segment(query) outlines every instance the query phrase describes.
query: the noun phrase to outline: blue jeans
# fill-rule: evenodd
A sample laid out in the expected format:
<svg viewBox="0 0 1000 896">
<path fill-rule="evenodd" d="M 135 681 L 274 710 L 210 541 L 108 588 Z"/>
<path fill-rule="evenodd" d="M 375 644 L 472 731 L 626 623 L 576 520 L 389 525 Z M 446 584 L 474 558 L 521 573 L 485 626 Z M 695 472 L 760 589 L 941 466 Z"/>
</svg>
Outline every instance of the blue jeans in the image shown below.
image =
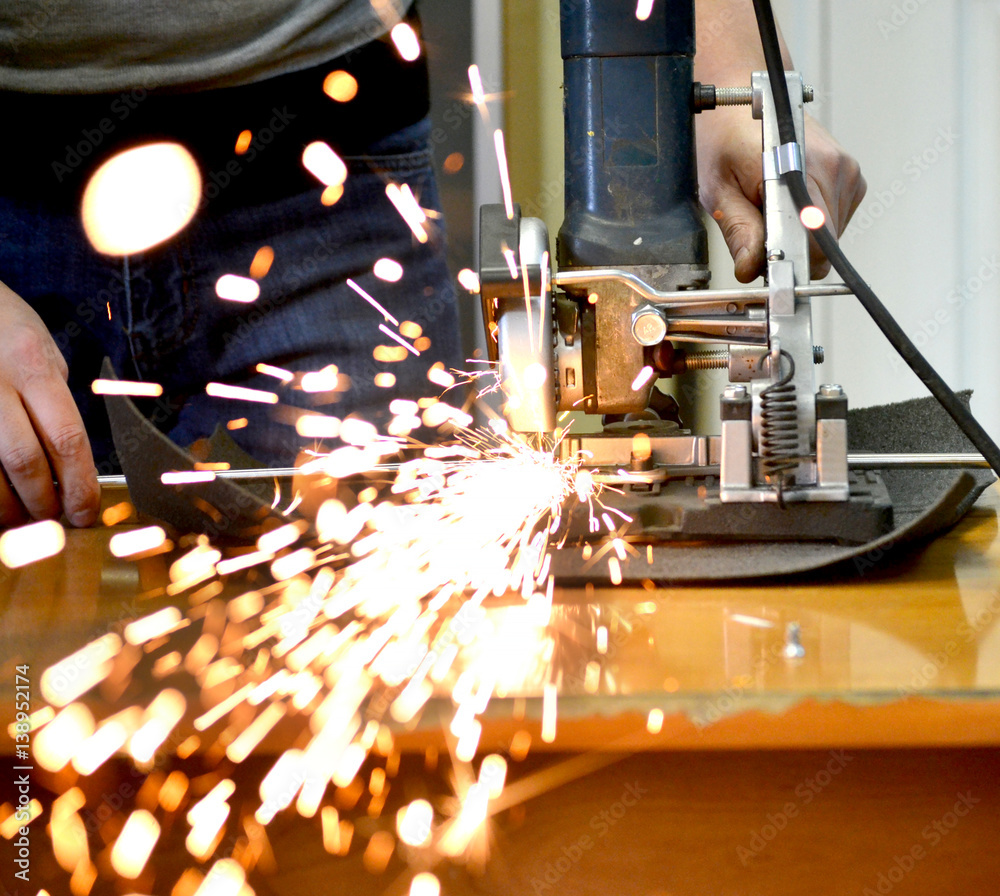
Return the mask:
<svg viewBox="0 0 1000 896">
<path fill-rule="evenodd" d="M 86 422 L 100 472 L 111 472 L 117 466 L 101 400 L 90 393 L 102 358 L 109 355 L 120 377 L 162 383 L 164 396 L 143 408 L 148 416 L 179 445 L 186 446 L 232 418 L 248 417 L 250 424 L 231 433 L 240 445 L 264 465 L 289 465 L 301 448 L 314 444 L 297 436 L 288 404 L 342 417 L 353 413 L 382 427 L 389 420 L 388 404 L 394 397 L 420 398 L 436 389 L 425 377 L 435 360 L 453 368 L 461 363 L 455 290 L 445 264 L 442 226 L 437 220 L 430 243 L 419 244 L 385 194 L 386 182 L 407 183 L 425 208 L 439 209 L 428 141 L 429 123 L 422 119 L 346 158 L 349 172 L 342 198 L 332 207 L 321 205 L 319 183 L 262 201 L 240 201 L 241 191 L 258 176 L 251 164 L 224 184 L 220 178 L 209 181 L 221 201 L 208 203 L 183 232 L 162 246 L 123 260 L 97 255 L 86 242 L 75 206 L 26 195 L 0 197 L 0 279 L 31 304 L 46 322 L 69 365 L 71 388 Z M 395 344 L 378 329 L 384 318 L 345 283 L 351 277 L 399 320 L 414 321 L 432 341 L 429 349 L 395 364 L 376 361 L 372 352 L 378 344 Z M 350 377 L 351 387 L 330 404 L 315 405 L 316 397 L 254 370 L 261 362 L 295 372 L 316 370 L 332 363 Z M 252 306 L 224 301 L 215 294 L 216 280 L 225 273 L 245 275 L 258 248 L 267 245 L 274 249 L 274 264 L 260 283 L 260 296 Z M 269 406 L 208 397 L 204 388 L 211 380 L 278 392 L 282 405 Z M 405 275 L 396 283 L 382 282 L 372 274 L 373 263 L 384 256 L 401 262 Z M 394 388 L 379 388 L 373 381 L 379 371 L 395 374 Z"/>
</svg>

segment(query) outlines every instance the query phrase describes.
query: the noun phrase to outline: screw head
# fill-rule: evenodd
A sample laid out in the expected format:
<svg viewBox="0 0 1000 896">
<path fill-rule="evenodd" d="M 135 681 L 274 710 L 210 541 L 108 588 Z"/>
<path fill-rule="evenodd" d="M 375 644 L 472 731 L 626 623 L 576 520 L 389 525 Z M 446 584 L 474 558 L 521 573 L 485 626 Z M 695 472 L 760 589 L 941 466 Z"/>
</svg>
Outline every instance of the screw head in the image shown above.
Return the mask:
<svg viewBox="0 0 1000 896">
<path fill-rule="evenodd" d="M 821 396 L 829 398 L 838 398 L 843 396 L 844 392 L 843 387 L 838 384 L 822 384 L 819 388 L 819 392 Z"/>
<path fill-rule="evenodd" d="M 725 386 L 723 397 L 726 399 L 734 400 L 747 398 L 746 397 L 748 393 L 746 386 L 735 384 Z"/>
<path fill-rule="evenodd" d="M 667 334 L 667 324 L 666 319 L 662 312 L 650 304 L 636 310 L 632 317 L 632 332 L 634 337 L 639 344 L 645 346 L 657 345 L 663 341 Z"/>
</svg>

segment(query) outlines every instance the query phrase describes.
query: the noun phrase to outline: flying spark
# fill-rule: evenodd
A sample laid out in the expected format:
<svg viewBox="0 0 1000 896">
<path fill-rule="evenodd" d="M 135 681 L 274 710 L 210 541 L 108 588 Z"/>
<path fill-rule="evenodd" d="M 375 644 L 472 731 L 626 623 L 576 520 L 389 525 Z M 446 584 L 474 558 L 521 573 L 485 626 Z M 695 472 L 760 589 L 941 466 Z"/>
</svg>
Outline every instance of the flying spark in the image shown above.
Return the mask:
<svg viewBox="0 0 1000 896">
<path fill-rule="evenodd" d="M 644 21 L 648 20 L 652 12 L 654 0 L 637 0 L 637 3 L 635 15 L 639 21 Z"/>
<path fill-rule="evenodd" d="M 385 190 L 386 194 L 408 226 L 419 243 L 426 243 L 430 238 L 424 225 L 428 217 L 419 205 L 408 184 L 399 185 L 391 182 L 386 185 Z"/>
<path fill-rule="evenodd" d="M 504 205 L 508 220 L 512 220 L 514 215 L 511 186 L 503 133 L 501 129 L 495 129 L 494 134 L 494 140 L 496 156 L 498 164 Z"/>
<path fill-rule="evenodd" d="M 403 21 L 394 26 L 389 34 L 400 56 L 406 61 L 414 61 L 419 58 L 421 50 L 419 41 L 416 34 L 411 26 Z"/>
<path fill-rule="evenodd" d="M 218 297 L 225 300 L 242 303 L 252 303 L 260 296 L 260 287 L 254 279 L 232 274 L 224 274 L 217 280 L 215 289 Z"/>
<path fill-rule="evenodd" d="M 258 838 L 280 812 L 318 818 L 325 851 L 344 856 L 361 837 L 364 866 L 378 874 L 403 847 L 439 861 L 468 862 L 484 848 L 487 820 L 505 791 L 508 760 L 524 759 L 532 742 L 527 730 L 514 735 L 506 757 L 492 753 L 458 783 L 454 808 L 415 798 L 386 821 L 393 829 L 357 825 L 343 815 L 355 804 L 331 804 L 328 788 L 366 790 L 370 817 L 379 818 L 399 760 L 388 724 L 413 722 L 435 695 L 450 697 L 454 762 L 471 766 L 482 747 L 483 720 L 495 695 L 506 693 L 530 671 L 541 681 L 551 657 L 554 579 L 549 571 L 551 545 L 560 541 L 566 504 L 581 504 L 591 516 L 600 516 L 600 486 L 579 457 L 564 459 L 550 448 L 537 448 L 499 421 L 479 431 L 465 408 L 432 397 L 394 400 L 388 405 L 400 431 L 445 426 L 451 438 L 397 464 L 390 475 L 376 475 L 407 441 L 352 415 L 344 419 L 303 412 L 295 427 L 304 438 L 341 438 L 342 446 L 314 456 L 301 471 L 334 484 L 315 512 L 315 525 L 290 519 L 229 558 L 200 537 L 169 564 L 167 596 L 188 595 L 188 608 L 156 608 L 90 644 L 41 675 L 41 692 L 52 708 L 33 737 L 36 759 L 45 769 L 94 773 L 117 752 L 124 752 L 146 769 L 165 748 L 185 757 L 200 747 L 238 764 L 261 754 L 269 738 L 285 726 L 298 726 L 296 745 L 277 755 L 260 781 L 259 799 L 240 820 L 231 779 L 219 775 L 210 789 L 171 771 L 156 798 L 125 810 L 102 865 L 126 887 L 149 876 L 161 830 L 186 820 L 184 843 L 193 861 L 210 869 L 181 871 L 173 892 L 247 894 L 249 864 L 222 856 L 221 844 L 234 823 L 251 824 Z M 139 657 L 152 666 L 159 692 L 147 707 L 129 706 L 100 721 L 80 699 Z M 142 527 L 110 539 L 114 556 L 141 557 L 170 545 L 163 528 Z M 340 373 L 334 367 L 299 375 L 262 366 L 286 388 L 337 387 Z M 541 740 L 556 740 L 557 686 L 543 682 Z M 209 395 L 276 404 L 278 394 L 211 383 Z M 75 876 L 97 875 L 94 856 L 66 852 Z M 422 337 L 419 325 L 408 321 L 381 330 L 398 342 Z M 423 870 L 412 879 L 411 894 L 438 893 L 437 877 Z M 455 389 L 456 376 L 435 364 L 426 377 L 440 389 Z M 202 692 L 187 698 L 175 684 L 182 675 L 193 678 Z M 618 542 L 609 563 L 626 551 L 609 515 L 603 524 Z M 369 475 L 363 490 L 347 493 L 336 484 Z M 252 586 L 233 596 L 219 596 L 251 574 Z M 511 604 L 486 612 L 486 600 L 502 596 Z M 182 731 L 182 721 L 190 711 L 196 736 Z"/>
<path fill-rule="evenodd" d="M 163 393 L 163 389 L 160 384 L 145 382 L 118 380 L 97 379 L 92 382 L 92 390 L 94 394 L 103 395 L 126 395 L 136 397 L 160 397 Z"/>
</svg>

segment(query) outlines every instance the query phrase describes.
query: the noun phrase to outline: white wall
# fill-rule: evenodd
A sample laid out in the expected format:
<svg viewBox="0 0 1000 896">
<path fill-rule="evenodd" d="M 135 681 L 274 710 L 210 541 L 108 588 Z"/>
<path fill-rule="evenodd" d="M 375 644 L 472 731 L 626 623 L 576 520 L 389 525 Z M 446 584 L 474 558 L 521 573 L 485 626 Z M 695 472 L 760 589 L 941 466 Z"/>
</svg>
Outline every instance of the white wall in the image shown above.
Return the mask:
<svg viewBox="0 0 1000 896">
<path fill-rule="evenodd" d="M 1000 0 L 821 0 L 808 4 L 775 0 L 775 9 L 798 68 L 817 89 L 818 99 L 811 110 L 861 162 L 869 193 L 841 241 L 849 258 L 953 388 L 974 388 L 973 410 L 994 438 L 1000 437 L 999 361 L 995 347 L 1000 335 L 1000 22 Z M 821 380 L 843 383 L 854 407 L 924 395 L 924 388 L 901 362 L 852 298 L 815 301 L 818 341 L 828 349 Z"/>
</svg>

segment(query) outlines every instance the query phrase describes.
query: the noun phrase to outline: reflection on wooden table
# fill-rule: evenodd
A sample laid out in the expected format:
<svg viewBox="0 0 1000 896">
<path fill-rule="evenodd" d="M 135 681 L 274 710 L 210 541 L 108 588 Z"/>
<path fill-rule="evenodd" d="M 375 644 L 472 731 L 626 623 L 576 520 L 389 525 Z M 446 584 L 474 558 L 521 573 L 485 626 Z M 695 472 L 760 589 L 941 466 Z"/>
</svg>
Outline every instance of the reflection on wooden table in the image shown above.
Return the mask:
<svg viewBox="0 0 1000 896">
<path fill-rule="evenodd" d="M 449 691 L 438 689 L 414 724 L 395 727 L 393 776 L 375 813 L 376 791 L 339 787 L 333 799 L 355 838 L 341 859 L 324 853 L 322 823 L 281 812 L 268 827 L 267 849 L 253 863 L 255 892 L 293 893 L 338 881 L 336 892 L 406 892 L 413 872 L 424 865 L 437 871 L 445 893 L 582 893 L 831 892 L 958 892 L 983 893 L 1000 871 L 994 849 L 1000 796 L 1000 575 L 995 486 L 953 530 L 917 550 L 811 578 L 745 586 L 555 589 L 551 620 L 526 638 L 522 608 L 500 598 L 487 603 L 483 617 L 503 651 L 474 763 L 446 762 L 455 739 L 444 732 L 455 710 Z M 69 530 L 63 553 L 24 569 L 4 571 L 0 586 L 0 720 L 13 722 L 15 668 L 26 665 L 35 684 L 45 669 L 91 640 L 183 598 L 163 593 L 170 554 L 129 561 L 111 557 L 107 544 L 117 529 Z M 278 726 L 259 752 L 235 769 L 207 737 L 195 754 L 138 775 L 123 759 L 108 762 L 86 783 L 70 769 L 31 777 L 43 804 L 79 785 L 93 801 L 130 787 L 116 816 L 90 816 L 106 850 L 95 854 L 93 890 L 77 882 L 74 893 L 112 891 L 108 852 L 130 807 L 140 805 L 142 786 L 174 769 L 203 788 L 225 773 L 237 783 L 232 824 L 245 824 L 229 850 L 257 848 L 246 822 L 260 801 L 256 788 L 280 749 L 301 741 L 294 725 Z M 453 869 L 398 841 L 384 867 L 370 853 L 397 810 L 423 794 L 439 813 L 456 811 L 454 793 L 491 750 L 508 759 L 508 789 L 490 808 L 490 846 Z M 187 691 L 189 719 L 219 699 L 175 677 L 160 681 L 141 675 L 104 684 L 87 700 L 100 720 L 129 703 L 147 704 L 166 683 Z M 50 893 L 70 886 L 60 874 L 38 828 L 34 862 Z M 182 823 L 158 846 L 158 861 L 177 869 L 189 861 Z M 136 880 L 137 892 L 186 892 L 161 866 Z M 190 648 L 196 633 L 179 631 L 177 647 Z M 0 804 L 15 805 L 6 781 Z M 881 823 L 884 844 L 866 832 Z"/>
</svg>

